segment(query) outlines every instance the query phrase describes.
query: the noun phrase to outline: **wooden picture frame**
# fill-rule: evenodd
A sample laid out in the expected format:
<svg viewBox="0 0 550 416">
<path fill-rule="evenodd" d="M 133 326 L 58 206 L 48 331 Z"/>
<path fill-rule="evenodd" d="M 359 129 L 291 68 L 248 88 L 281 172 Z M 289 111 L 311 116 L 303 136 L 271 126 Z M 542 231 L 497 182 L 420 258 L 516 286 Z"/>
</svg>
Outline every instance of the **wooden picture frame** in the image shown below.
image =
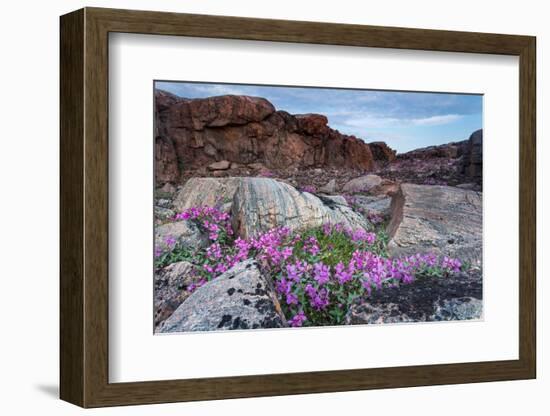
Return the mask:
<svg viewBox="0 0 550 416">
<path fill-rule="evenodd" d="M 536 378 L 536 274 L 536 167 L 535 130 L 536 91 L 535 87 L 536 41 L 534 37 L 522 36 L 291 21 L 92 8 L 86 8 L 61 16 L 61 93 L 61 158 L 60 337 L 60 395 L 62 399 L 83 407 L 93 407 L 327 392 L 525 379 Z M 515 360 L 298 373 L 126 383 L 109 383 L 108 372 L 108 55 L 108 36 L 110 32 L 305 43 L 509 55 L 518 56 L 520 69 L 519 116 L 520 194 L 519 339 L 519 359 Z"/>
</svg>

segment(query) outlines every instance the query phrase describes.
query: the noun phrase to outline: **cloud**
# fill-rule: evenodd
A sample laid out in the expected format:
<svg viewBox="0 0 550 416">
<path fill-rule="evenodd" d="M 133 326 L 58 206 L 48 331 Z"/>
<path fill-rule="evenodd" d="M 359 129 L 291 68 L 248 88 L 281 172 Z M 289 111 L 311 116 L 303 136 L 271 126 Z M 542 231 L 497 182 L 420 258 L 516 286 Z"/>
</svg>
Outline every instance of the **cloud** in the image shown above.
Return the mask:
<svg viewBox="0 0 550 416">
<path fill-rule="evenodd" d="M 462 118 L 462 115 L 452 114 L 448 114 L 446 115 L 441 115 L 422 118 L 414 119 L 412 120 L 412 124 L 420 126 L 432 126 L 448 124 L 458 120 Z"/>
<path fill-rule="evenodd" d="M 456 114 L 438 115 L 419 118 L 410 118 L 388 117 L 366 114 L 346 119 L 342 121 L 342 124 L 352 127 L 359 128 L 372 128 L 395 127 L 420 126 L 438 126 L 452 123 L 462 118 L 462 116 Z"/>
</svg>

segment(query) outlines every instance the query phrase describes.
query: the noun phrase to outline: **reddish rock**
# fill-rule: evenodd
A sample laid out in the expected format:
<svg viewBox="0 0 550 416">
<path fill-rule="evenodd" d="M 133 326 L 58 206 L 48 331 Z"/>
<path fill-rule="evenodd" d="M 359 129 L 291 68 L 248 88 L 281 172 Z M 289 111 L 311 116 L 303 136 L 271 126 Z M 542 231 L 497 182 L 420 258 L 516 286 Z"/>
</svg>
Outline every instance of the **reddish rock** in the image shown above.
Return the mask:
<svg viewBox="0 0 550 416">
<path fill-rule="evenodd" d="M 326 135 L 329 130 L 328 124 L 328 120 L 326 116 L 318 114 L 300 114 L 294 116 L 298 122 L 298 129 L 303 133 L 310 135 L 319 136 Z"/>
<path fill-rule="evenodd" d="M 187 103 L 191 117 L 194 130 L 199 130 L 205 127 L 219 127 L 236 124 L 240 125 L 262 120 L 275 111 L 275 109 L 271 103 L 264 98 L 244 96 L 225 95 L 202 99 L 189 100 Z"/>
<path fill-rule="evenodd" d="M 157 183 L 172 183 L 177 181 L 179 176 L 178 164 L 174 146 L 171 140 L 166 137 L 159 136 L 155 140 L 155 177 Z"/>
<path fill-rule="evenodd" d="M 375 161 L 379 161 L 383 163 L 386 162 L 390 162 L 396 159 L 396 151 L 392 149 L 384 142 L 373 142 L 368 144 L 373 155 Z"/>
<path fill-rule="evenodd" d="M 375 165 L 370 146 L 357 137 L 344 135 L 329 127 L 326 116 L 315 114 L 292 115 L 284 111 L 276 111 L 271 103 L 263 98 L 240 96 L 224 96 L 199 99 L 185 99 L 160 91 L 156 91 L 155 128 L 157 144 L 156 183 L 175 182 L 183 171 L 196 171 L 215 162 L 222 160 L 242 165 L 261 164 L 267 169 L 286 169 L 325 168 L 354 169 L 360 171 L 371 171 Z"/>
</svg>

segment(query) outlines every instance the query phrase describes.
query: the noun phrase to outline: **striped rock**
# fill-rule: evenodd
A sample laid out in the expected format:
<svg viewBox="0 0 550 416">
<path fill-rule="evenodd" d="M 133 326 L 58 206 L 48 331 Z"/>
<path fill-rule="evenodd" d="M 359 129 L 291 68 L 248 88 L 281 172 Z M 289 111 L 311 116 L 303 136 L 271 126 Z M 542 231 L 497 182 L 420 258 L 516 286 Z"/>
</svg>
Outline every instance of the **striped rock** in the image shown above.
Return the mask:
<svg viewBox="0 0 550 416">
<path fill-rule="evenodd" d="M 341 224 L 354 230 L 359 228 L 368 229 L 370 224 L 359 214 L 355 212 L 343 201 L 339 204 L 338 199 L 316 195 L 298 190 L 290 185 L 273 179 L 265 178 L 242 178 L 233 199 L 232 210 L 232 222 L 234 231 L 244 239 L 266 231 L 275 227 L 287 227 L 292 231 L 299 231 L 320 226 L 326 223 Z"/>
<path fill-rule="evenodd" d="M 237 188 L 242 179 L 237 177 L 221 178 L 216 178 L 207 177 L 203 178 L 190 178 L 176 196 L 173 205 L 178 213 L 192 207 L 199 206 L 222 206 L 232 200 Z"/>
</svg>

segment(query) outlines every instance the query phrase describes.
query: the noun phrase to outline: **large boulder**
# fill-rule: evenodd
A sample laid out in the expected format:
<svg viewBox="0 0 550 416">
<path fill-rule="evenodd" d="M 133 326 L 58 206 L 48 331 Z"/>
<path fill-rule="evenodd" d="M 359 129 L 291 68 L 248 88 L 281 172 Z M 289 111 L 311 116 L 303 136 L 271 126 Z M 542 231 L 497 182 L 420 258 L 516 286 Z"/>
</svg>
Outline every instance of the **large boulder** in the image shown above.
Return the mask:
<svg viewBox="0 0 550 416">
<path fill-rule="evenodd" d="M 353 179 L 346 183 L 343 188 L 343 191 L 348 193 L 363 192 L 367 192 L 372 189 L 382 184 L 382 177 L 375 175 L 365 175 Z"/>
<path fill-rule="evenodd" d="M 345 203 L 340 203 L 333 198 L 314 195 L 308 192 L 301 192 L 286 183 L 266 178 L 243 178 L 233 199 L 232 212 L 233 227 L 237 234 L 243 238 L 251 237 L 275 227 L 286 227 L 293 231 L 307 229 L 320 226 L 326 223 L 340 223 L 352 229 L 369 228 L 368 222 L 359 214 L 355 212 Z"/>
<path fill-rule="evenodd" d="M 392 256 L 410 255 L 419 252 L 433 252 L 458 258 L 463 261 L 467 261 L 480 267 L 482 258 L 482 197 L 480 193 L 448 186 L 402 184 L 399 192 L 393 196 L 391 204 L 391 219 L 387 230 L 391 239 L 388 245 L 388 250 Z"/>
<path fill-rule="evenodd" d="M 191 293 L 187 290 L 190 284 L 197 280 L 197 276 L 194 266 L 190 263 L 186 261 L 180 261 L 169 265 L 162 269 L 155 272 L 154 285 L 154 325 L 156 327 L 173 313 Z"/>
<path fill-rule="evenodd" d="M 192 207 L 205 206 L 221 206 L 226 203 L 231 202 L 236 191 L 242 179 L 234 176 L 227 178 L 190 178 L 178 192 L 174 200 L 173 205 L 177 212 L 181 212 Z"/>
<path fill-rule="evenodd" d="M 159 332 L 211 331 L 222 330 L 266 328 L 279 328 L 287 325 L 271 283 L 263 276 L 254 260 L 248 260 L 238 264 L 220 276 L 197 289 L 177 308 L 175 312 L 159 326 Z"/>
<path fill-rule="evenodd" d="M 481 319 L 483 311 L 482 292 L 482 278 L 480 270 L 472 270 L 452 276 L 438 278 L 421 276 L 413 283 L 373 291 L 369 297 L 351 306 L 346 316 L 346 324 L 373 324 L 411 322 L 438 321 Z"/>
</svg>

